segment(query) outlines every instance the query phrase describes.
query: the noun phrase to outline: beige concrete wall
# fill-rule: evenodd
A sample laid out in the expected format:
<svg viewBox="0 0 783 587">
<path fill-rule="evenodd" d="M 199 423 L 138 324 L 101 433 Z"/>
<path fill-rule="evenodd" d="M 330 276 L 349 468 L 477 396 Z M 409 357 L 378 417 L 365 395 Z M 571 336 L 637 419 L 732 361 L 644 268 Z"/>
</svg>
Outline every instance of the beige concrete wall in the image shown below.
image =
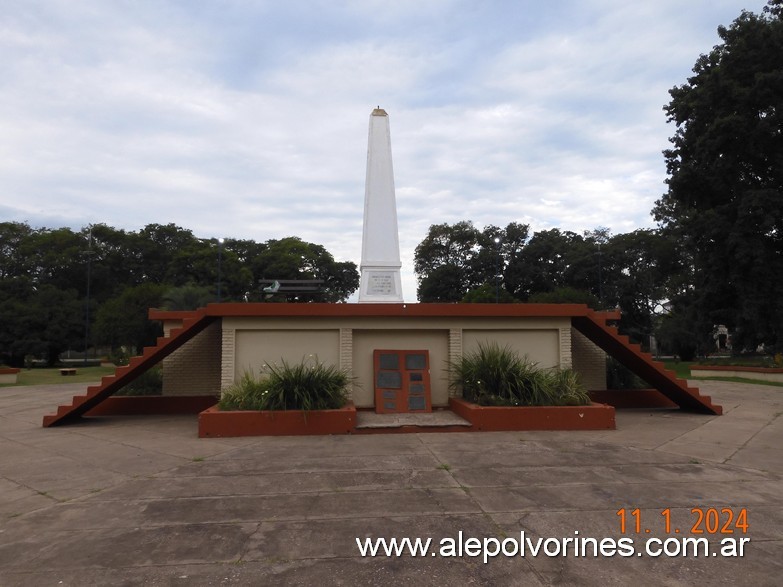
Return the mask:
<svg viewBox="0 0 783 587">
<path fill-rule="evenodd" d="M 340 329 L 321 330 L 277 329 L 275 330 L 237 330 L 235 334 L 235 346 L 234 379 L 239 379 L 247 371 L 258 374 L 264 363 L 279 363 L 282 359 L 291 364 L 296 364 L 304 360 L 317 360 L 323 364 L 340 366 Z"/>
<path fill-rule="evenodd" d="M 503 345 L 507 345 L 544 367 L 572 365 L 589 389 L 606 389 L 606 354 L 575 329 L 571 329 L 569 318 L 525 318 L 517 320 L 485 318 L 430 318 L 411 320 L 384 317 L 362 318 L 303 318 L 299 319 L 257 318 L 226 318 L 210 326 L 163 361 L 164 377 L 164 395 L 216 394 L 250 368 L 257 373 L 265 361 L 285 360 L 294 363 L 312 355 L 322 362 L 348 368 L 356 379 L 353 398 L 358 407 L 374 406 L 372 352 L 376 349 L 407 350 L 426 349 L 430 351 L 432 401 L 435 406 L 446 405 L 449 397 L 447 360 L 454 360 L 457 354 L 474 350 L 480 341 L 494 340 Z M 165 324 L 168 332 L 175 324 Z"/>
<path fill-rule="evenodd" d="M 532 361 L 537 363 L 539 367 L 548 368 L 560 365 L 560 355 L 559 330 L 553 329 L 510 329 L 506 330 L 470 329 L 465 328 L 463 332 L 463 348 L 465 353 L 473 352 L 478 349 L 479 343 L 496 342 L 502 347 L 507 346 L 522 356 L 526 355 Z"/>
<path fill-rule="evenodd" d="M 430 355 L 432 402 L 435 406 L 447 405 L 449 396 L 447 360 L 455 360 L 457 355 L 476 346 L 479 340 L 496 340 L 501 344 L 506 344 L 545 367 L 570 365 L 570 318 L 530 317 L 516 319 L 483 317 L 429 317 L 410 319 L 395 317 L 363 317 L 274 318 L 230 317 L 223 319 L 223 336 L 222 385 L 224 389 L 251 367 L 256 373 L 265 361 L 279 361 L 281 357 L 292 362 L 299 362 L 303 356 L 316 355 L 320 361 L 351 369 L 357 385 L 353 389 L 352 398 L 358 407 L 374 407 L 372 351 L 376 349 L 407 350 L 427 349 Z"/>
<path fill-rule="evenodd" d="M 163 395 L 219 395 L 221 384 L 221 326 L 219 321 L 210 325 L 181 347 L 163 360 Z"/>
<path fill-rule="evenodd" d="M 4 374 L 0 374 L 0 384 L 17 384 L 18 374 L 16 373 L 6 373 Z"/>
<path fill-rule="evenodd" d="M 606 353 L 588 339 L 576 329 L 572 329 L 571 343 L 573 368 L 580 374 L 582 382 L 588 390 L 605 390 L 607 386 L 606 383 Z"/>
<path fill-rule="evenodd" d="M 355 383 L 353 394 L 353 400 L 357 407 L 374 407 L 373 364 L 373 350 L 429 350 L 431 397 L 432 406 L 444 406 L 448 404 L 448 375 L 446 371 L 449 348 L 449 330 L 358 330 L 354 329 L 353 342 L 353 359 Z"/>
<path fill-rule="evenodd" d="M 570 328 L 570 318 L 544 317 L 501 318 L 483 317 L 432 317 L 410 318 L 375 316 L 349 317 L 231 317 L 223 318 L 223 328 L 230 330 L 332 330 L 347 329 L 370 330 L 440 330 L 461 329 L 484 330 L 557 330 L 564 327 Z"/>
</svg>

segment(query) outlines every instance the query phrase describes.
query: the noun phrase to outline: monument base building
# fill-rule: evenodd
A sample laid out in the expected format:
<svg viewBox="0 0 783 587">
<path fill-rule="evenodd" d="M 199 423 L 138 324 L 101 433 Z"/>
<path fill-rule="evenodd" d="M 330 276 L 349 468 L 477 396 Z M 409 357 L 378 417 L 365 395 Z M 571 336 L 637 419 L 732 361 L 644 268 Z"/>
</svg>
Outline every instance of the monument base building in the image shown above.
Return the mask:
<svg viewBox="0 0 783 587">
<path fill-rule="evenodd" d="M 201 409 L 215 403 L 222 392 L 247 372 L 258 373 L 265 363 L 284 361 L 296 363 L 309 358 L 347 370 L 354 379 L 350 397 L 356 408 L 383 413 L 425 412 L 449 406 L 449 398 L 460 396 L 460 390 L 449 386 L 448 364 L 486 341 L 494 341 L 530 358 L 542 367 L 572 367 L 599 401 L 624 406 L 673 406 L 718 415 L 722 409 L 658 363 L 606 322 L 620 316 L 592 311 L 587 306 L 576 304 L 212 304 L 194 312 L 149 311 L 151 319 L 163 321 L 166 336 L 117 372 L 44 419 L 44 426 L 56 425 L 87 415 L 97 415 L 99 405 L 126 384 L 157 363 L 163 363 L 163 399 L 173 406 L 190 402 Z M 610 354 L 649 383 L 654 390 L 624 390 L 615 394 L 606 390 L 605 355 Z"/>
</svg>

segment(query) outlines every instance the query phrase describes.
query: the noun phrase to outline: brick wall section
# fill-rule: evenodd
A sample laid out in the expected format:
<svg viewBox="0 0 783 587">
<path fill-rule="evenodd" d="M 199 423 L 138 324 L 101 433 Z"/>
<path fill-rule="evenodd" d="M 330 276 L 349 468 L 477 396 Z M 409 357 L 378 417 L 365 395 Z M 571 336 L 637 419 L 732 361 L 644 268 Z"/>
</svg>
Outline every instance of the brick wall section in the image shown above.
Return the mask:
<svg viewBox="0 0 783 587">
<path fill-rule="evenodd" d="M 579 332 L 572 328 L 571 345 L 571 350 L 573 367 L 581 376 L 583 383 L 588 390 L 606 390 L 606 353 Z"/>
<path fill-rule="evenodd" d="M 163 361 L 163 395 L 167 396 L 188 395 L 216 395 L 220 393 L 221 379 L 221 326 L 219 321 L 210 325 Z"/>
<path fill-rule="evenodd" d="M 448 358 L 451 363 L 455 362 L 462 357 L 463 351 L 462 329 L 449 329 L 449 341 Z M 451 386 L 449 388 L 449 397 L 461 397 L 461 391 Z"/>
<path fill-rule="evenodd" d="M 349 328 L 341 328 L 339 332 L 339 367 L 353 376 L 353 330 Z M 353 385 L 350 383 L 348 394 L 349 399 L 353 400 Z"/>
<path fill-rule="evenodd" d="M 221 352 L 222 356 L 220 382 L 220 387 L 221 391 L 229 387 L 234 383 L 235 373 L 235 359 L 236 333 L 236 329 L 222 329 L 222 345 Z"/>
<path fill-rule="evenodd" d="M 572 328 L 559 328 L 560 359 L 559 362 L 559 367 L 563 369 L 571 368 L 573 367 L 572 332 Z"/>
</svg>

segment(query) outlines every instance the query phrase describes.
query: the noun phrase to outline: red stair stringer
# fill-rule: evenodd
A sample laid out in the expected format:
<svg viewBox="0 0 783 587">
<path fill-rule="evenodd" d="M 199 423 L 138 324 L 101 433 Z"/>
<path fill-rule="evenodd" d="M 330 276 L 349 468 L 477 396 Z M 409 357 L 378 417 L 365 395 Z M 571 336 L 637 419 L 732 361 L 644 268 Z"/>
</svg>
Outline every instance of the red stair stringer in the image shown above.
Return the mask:
<svg viewBox="0 0 783 587">
<path fill-rule="evenodd" d="M 607 325 L 606 319 L 592 310 L 588 310 L 585 316 L 572 316 L 572 325 L 590 340 L 683 409 L 718 415 L 722 414 L 722 407 L 712 403 L 710 396 L 702 396 L 697 388 L 689 387 L 687 381 L 677 378 L 675 373 L 664 368 L 663 363 L 654 360 L 651 354 L 643 352 L 638 344 L 631 343 L 627 336 L 620 334 L 616 327 Z"/>
<path fill-rule="evenodd" d="M 50 427 L 76 420 L 124 386 L 128 384 L 176 350 L 202 331 L 219 317 L 206 315 L 205 309 L 193 312 L 192 316 L 184 319 L 180 328 L 173 329 L 168 337 L 159 337 L 155 347 L 144 347 L 142 355 L 130 358 L 129 365 L 117 368 L 114 375 L 103 378 L 100 385 L 88 387 L 86 394 L 74 396 L 71 403 L 59 406 L 56 413 L 44 416 L 43 421 L 43 427 Z"/>
</svg>

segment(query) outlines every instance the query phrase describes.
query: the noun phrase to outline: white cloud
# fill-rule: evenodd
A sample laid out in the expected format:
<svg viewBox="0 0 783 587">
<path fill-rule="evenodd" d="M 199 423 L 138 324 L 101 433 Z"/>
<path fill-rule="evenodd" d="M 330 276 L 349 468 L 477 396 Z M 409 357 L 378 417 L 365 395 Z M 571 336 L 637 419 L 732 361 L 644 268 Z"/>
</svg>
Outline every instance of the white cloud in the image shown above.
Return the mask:
<svg viewBox="0 0 783 587">
<path fill-rule="evenodd" d="M 630 3 L 617 0 L 564 1 L 551 3 L 494 1 L 380 2 L 135 2 L 34 0 L 10 3 L 0 15 L 0 126 L 0 209 L 5 219 L 76 226 L 98 221 L 133 230 L 152 222 L 176 222 L 203 237 L 230 236 L 260 240 L 295 235 L 323 245 L 341 259 L 359 261 L 368 115 L 377 104 L 390 112 L 406 300 L 416 299 L 411 255 L 431 224 L 472 219 L 477 225 L 528 222 L 535 229 L 555 227 L 579 231 L 602 225 L 620 233 L 651 224 L 649 211 L 664 189 L 665 170 L 661 154 L 671 133 L 662 111 L 670 87 L 684 83 L 696 58 L 717 42 L 716 26 L 730 23 L 747 4 L 734 0 L 707 0 Z M 765 0 L 755 0 L 750 9 L 759 12 Z"/>
</svg>

